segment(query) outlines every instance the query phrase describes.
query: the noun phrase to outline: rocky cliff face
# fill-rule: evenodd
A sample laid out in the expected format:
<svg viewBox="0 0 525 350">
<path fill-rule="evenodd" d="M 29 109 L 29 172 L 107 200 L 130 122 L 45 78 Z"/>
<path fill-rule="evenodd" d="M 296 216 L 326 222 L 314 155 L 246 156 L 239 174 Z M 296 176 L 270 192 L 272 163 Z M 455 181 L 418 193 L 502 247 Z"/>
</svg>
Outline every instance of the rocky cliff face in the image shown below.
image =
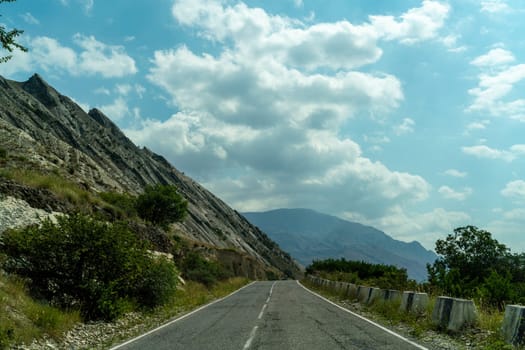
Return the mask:
<svg viewBox="0 0 525 350">
<path fill-rule="evenodd" d="M 260 230 L 253 226 L 234 210 L 189 177 L 185 176 L 162 157 L 145 148 L 139 148 L 130 141 L 109 118 L 97 109 L 85 113 L 78 105 L 49 86 L 39 75 L 35 74 L 27 82 L 15 82 L 0 77 L 0 149 L 7 151 L 9 158 L 24 162 L 23 166 L 42 171 L 58 172 L 93 191 L 116 191 L 136 194 L 141 192 L 145 185 L 159 183 L 176 185 L 181 193 L 188 201 L 188 215 L 184 222 L 176 224 L 175 230 L 191 239 L 213 247 L 235 250 L 252 257 L 259 265 L 295 275 L 299 270 L 288 254 L 284 252 Z"/>
</svg>

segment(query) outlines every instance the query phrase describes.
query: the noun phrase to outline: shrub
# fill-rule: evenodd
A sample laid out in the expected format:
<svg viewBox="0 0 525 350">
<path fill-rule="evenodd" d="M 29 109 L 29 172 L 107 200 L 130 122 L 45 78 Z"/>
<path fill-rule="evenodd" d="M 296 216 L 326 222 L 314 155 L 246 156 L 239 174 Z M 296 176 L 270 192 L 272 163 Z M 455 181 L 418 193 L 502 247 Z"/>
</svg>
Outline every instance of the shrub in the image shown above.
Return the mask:
<svg viewBox="0 0 525 350">
<path fill-rule="evenodd" d="M 103 192 L 99 194 L 99 195 L 102 200 L 114 207 L 116 214 L 122 217 L 133 217 L 137 215 L 137 211 L 135 207 L 136 203 L 136 198 L 128 194 L 123 193 L 111 192 Z"/>
<path fill-rule="evenodd" d="M 56 224 L 48 220 L 44 221 L 41 227 L 34 226 L 19 230 L 14 230 L 4 233 L 0 241 L 0 248 L 7 256 L 7 260 L 4 264 L 5 270 L 28 279 L 31 292 L 38 297 L 48 300 L 51 304 L 69 308 L 78 306 L 85 319 L 114 319 L 130 308 L 134 302 L 144 306 L 155 306 L 174 292 L 175 284 L 174 271 L 168 272 L 166 266 L 157 262 L 147 250 L 146 244 L 140 240 L 122 223 L 111 224 L 96 220 L 81 214 L 59 217 Z M 163 276 L 155 277 L 163 283 L 150 283 L 151 275 L 150 268 Z M 163 296 L 152 301 L 140 298 L 149 293 Z"/>
<path fill-rule="evenodd" d="M 142 194 L 137 198 L 136 205 L 136 210 L 141 218 L 154 224 L 165 227 L 171 223 L 180 221 L 185 217 L 187 208 L 187 201 L 177 192 L 177 188 L 175 186 L 167 185 L 157 185 L 153 186 L 147 186 Z"/>
<path fill-rule="evenodd" d="M 223 267 L 218 262 L 207 260 L 197 252 L 192 251 L 183 259 L 181 269 L 182 267 L 182 273 L 185 278 L 202 283 L 209 287 L 214 284 L 219 280 L 229 277 Z"/>
<path fill-rule="evenodd" d="M 144 271 L 139 283 L 137 287 L 136 298 L 142 301 L 142 305 L 149 307 L 153 307 L 167 303 L 172 298 L 176 291 L 176 286 L 178 279 L 174 264 L 163 257 L 160 257 L 153 260 L 152 263 L 146 271 Z"/>
<path fill-rule="evenodd" d="M 8 158 L 7 157 L 7 150 L 3 148 L 0 147 L 0 160 Z"/>
</svg>

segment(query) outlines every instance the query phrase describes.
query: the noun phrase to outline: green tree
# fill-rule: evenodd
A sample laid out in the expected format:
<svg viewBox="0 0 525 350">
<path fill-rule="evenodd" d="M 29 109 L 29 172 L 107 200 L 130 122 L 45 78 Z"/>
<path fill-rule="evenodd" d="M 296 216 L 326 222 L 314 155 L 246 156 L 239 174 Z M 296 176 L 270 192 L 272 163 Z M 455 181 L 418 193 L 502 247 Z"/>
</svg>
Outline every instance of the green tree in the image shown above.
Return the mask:
<svg viewBox="0 0 525 350">
<path fill-rule="evenodd" d="M 177 188 L 175 186 L 167 185 L 157 185 L 153 186 L 147 186 L 142 194 L 136 199 L 136 208 L 139 216 L 145 220 L 159 226 L 166 227 L 171 223 L 183 220 L 186 214 L 187 208 L 187 201 L 177 192 Z"/>
<path fill-rule="evenodd" d="M 30 289 L 36 297 L 48 300 L 51 304 L 67 308 L 79 307 L 85 319 L 114 319 L 135 304 L 141 306 L 150 307 L 162 304 L 174 294 L 177 275 L 174 265 L 165 259 L 153 257 L 147 249 L 147 244 L 135 236 L 124 223 L 109 223 L 96 220 L 81 214 L 58 217 L 56 224 L 47 219 L 41 226 L 33 226 L 20 230 L 5 231 L 0 240 L 0 251 L 8 257 L 3 267 L 7 272 L 14 273 L 28 279 Z"/>
<path fill-rule="evenodd" d="M 23 34 L 23 31 L 18 29 L 7 30 L 5 27 L 0 25 L 0 41 L 3 49 L 9 52 L 13 52 L 14 49 L 19 49 L 25 52 L 28 49 L 16 42 L 16 38 L 22 34 Z M 11 54 L 6 56 L 0 56 L 0 63 L 5 62 L 12 58 Z M 4 2 L 13 2 L 17 0 L 0 0 L 0 4 Z"/>
<path fill-rule="evenodd" d="M 446 293 L 456 296 L 467 297 L 472 296 L 477 287 L 481 285 L 491 274 L 494 269 L 498 273 L 505 273 L 510 254 L 508 248 L 491 237 L 491 233 L 473 226 L 468 226 L 455 229 L 453 234 L 449 234 L 445 239 L 436 240 L 436 253 L 441 256 L 432 265 L 427 264 L 430 283 L 441 288 Z"/>
</svg>

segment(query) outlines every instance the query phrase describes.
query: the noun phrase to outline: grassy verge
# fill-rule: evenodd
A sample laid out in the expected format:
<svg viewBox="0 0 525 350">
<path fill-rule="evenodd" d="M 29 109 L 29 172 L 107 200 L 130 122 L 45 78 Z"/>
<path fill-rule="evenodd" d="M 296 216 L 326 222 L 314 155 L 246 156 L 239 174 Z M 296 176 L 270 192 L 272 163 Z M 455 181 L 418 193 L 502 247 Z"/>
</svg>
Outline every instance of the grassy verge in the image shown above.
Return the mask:
<svg viewBox="0 0 525 350">
<path fill-rule="evenodd" d="M 218 282 L 209 288 L 198 282 L 188 281 L 184 287 L 178 290 L 172 301 L 154 310 L 141 314 L 139 318 L 125 326 L 129 331 L 117 331 L 114 335 L 105 340 L 103 344 L 98 344 L 100 348 L 108 348 L 153 329 L 171 320 L 181 316 L 199 307 L 219 298 L 224 297 L 242 287 L 250 282 L 247 278 L 234 277 L 229 279 Z"/>
<path fill-rule="evenodd" d="M 348 307 L 350 309 L 385 326 L 403 334 L 424 341 L 439 337 L 455 345 L 454 349 L 465 349 L 504 350 L 523 349 L 523 347 L 516 348 L 504 343 L 500 330 L 503 319 L 503 313 L 497 310 L 478 309 L 478 323 L 476 327 L 457 334 L 440 332 L 432 322 L 431 317 L 435 302 L 435 297 L 431 297 L 425 313 L 417 314 L 400 311 L 400 302 L 376 302 L 371 305 L 354 304 L 354 308 Z M 310 289 L 345 307 L 352 305 L 352 301 L 348 300 L 342 293 L 326 288 L 317 286 L 306 279 L 300 282 Z"/>
<path fill-rule="evenodd" d="M 82 324 L 79 312 L 66 312 L 35 301 L 28 294 L 23 282 L 17 279 L 0 274 L 0 349 L 7 349 L 16 345 L 29 344 L 38 339 L 45 343 L 50 341 L 55 344 L 57 348 L 72 348 L 65 343 L 69 337 L 68 332 L 74 334 L 75 330 L 82 329 L 83 336 L 86 343 L 84 349 L 106 349 L 125 340 L 141 334 L 162 324 L 173 318 L 178 317 L 200 306 L 227 295 L 247 284 L 249 280 L 238 277 L 218 282 L 213 286 L 208 288 L 199 283 L 188 281 L 184 287 L 179 289 L 172 301 L 156 309 L 142 312 L 134 313 L 133 317 L 124 318 L 110 324 L 97 323 L 89 325 Z M 101 337 L 101 329 L 106 327 L 107 331 L 102 332 L 106 337 Z"/>
<path fill-rule="evenodd" d="M 80 316 L 78 312 L 65 312 L 33 300 L 28 294 L 25 286 L 23 282 L 17 279 L 3 275 L 0 273 L 0 349 L 7 348 L 10 344 L 21 343 L 30 343 L 33 339 L 45 336 L 60 340 L 65 331 L 69 330 L 80 321 Z"/>
</svg>

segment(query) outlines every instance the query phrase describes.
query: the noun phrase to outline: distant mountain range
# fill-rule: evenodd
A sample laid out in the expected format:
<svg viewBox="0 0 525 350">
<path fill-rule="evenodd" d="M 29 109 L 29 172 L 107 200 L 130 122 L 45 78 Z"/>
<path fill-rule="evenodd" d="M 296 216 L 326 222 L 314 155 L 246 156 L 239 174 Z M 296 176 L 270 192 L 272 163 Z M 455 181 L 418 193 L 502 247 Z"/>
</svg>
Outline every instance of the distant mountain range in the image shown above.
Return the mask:
<svg viewBox="0 0 525 350">
<path fill-rule="evenodd" d="M 343 257 L 349 260 L 356 260 L 393 265 L 406 268 L 409 276 L 417 281 L 422 281 L 427 278 L 426 263 L 433 263 L 437 256 L 434 252 L 425 249 L 420 243 L 415 241 L 408 243 L 396 240 L 379 230 L 372 227 L 348 221 L 332 216 L 305 209 L 280 209 L 264 212 L 249 212 L 243 214 L 250 222 L 268 234 L 283 249 L 288 252 L 300 263 L 307 267 L 314 259 L 337 258 Z"/>
</svg>

